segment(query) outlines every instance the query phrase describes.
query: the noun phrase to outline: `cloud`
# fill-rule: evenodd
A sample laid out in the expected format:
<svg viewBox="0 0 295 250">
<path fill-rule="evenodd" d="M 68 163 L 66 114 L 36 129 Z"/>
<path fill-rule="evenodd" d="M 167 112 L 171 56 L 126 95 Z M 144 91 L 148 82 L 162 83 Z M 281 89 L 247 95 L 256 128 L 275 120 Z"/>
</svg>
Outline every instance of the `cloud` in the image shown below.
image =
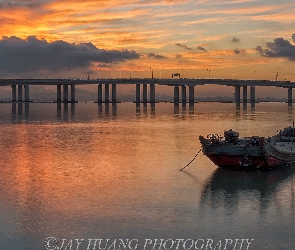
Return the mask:
<svg viewBox="0 0 295 250">
<path fill-rule="evenodd" d="M 293 35 L 292 33 L 292 39 L 294 43 L 295 41 L 295 32 Z"/>
<path fill-rule="evenodd" d="M 290 43 L 289 41 L 282 38 L 277 38 L 273 40 L 275 41 L 273 42 L 267 42 L 266 44 L 266 48 L 262 48 L 262 46 L 258 46 L 256 47 L 256 51 L 260 54 L 265 57 L 275 58 L 276 57 L 281 57 L 286 58 L 292 61 L 295 61 L 295 46 Z"/>
<path fill-rule="evenodd" d="M 207 51 L 204 47 L 200 46 L 197 46 L 197 49 L 205 52 Z"/>
<path fill-rule="evenodd" d="M 184 44 L 176 43 L 176 46 L 178 46 L 187 50 L 191 50 L 189 51 L 196 50 L 200 50 L 206 52 L 207 50 L 202 46 L 197 46 L 197 48 L 188 47 L 188 46 Z"/>
<path fill-rule="evenodd" d="M 150 53 L 149 52 L 148 57 L 152 57 L 156 59 L 164 59 L 167 57 L 158 54 Z"/>
<path fill-rule="evenodd" d="M 184 44 L 176 43 L 176 46 L 178 46 L 187 50 L 193 50 L 193 48 L 191 48 Z"/>
<path fill-rule="evenodd" d="M 21 0 L 2 0 L 0 3 L 0 7 L 3 8 L 20 7 L 32 7 L 32 8 L 45 4 L 49 2 L 52 2 L 52 0 L 25 0 L 27 1 Z"/>
<path fill-rule="evenodd" d="M 59 70 L 81 68 L 90 66 L 94 63 L 116 63 L 139 58 L 139 54 L 134 51 L 126 50 L 106 50 L 97 48 L 91 43 L 72 44 L 61 40 L 50 42 L 45 41 L 47 40 L 38 40 L 35 36 L 31 36 L 24 39 L 16 37 L 3 37 L 0 41 L 0 68 L 6 72 L 15 73 L 20 73 L 31 72 L 35 69 L 42 70 Z"/>
<path fill-rule="evenodd" d="M 235 55 L 236 54 L 245 54 L 246 52 L 243 48 L 242 50 L 237 48 L 234 50 Z"/>
<path fill-rule="evenodd" d="M 231 42 L 235 43 L 239 43 L 240 41 L 240 39 L 236 37 L 233 37 L 231 41 Z"/>
</svg>

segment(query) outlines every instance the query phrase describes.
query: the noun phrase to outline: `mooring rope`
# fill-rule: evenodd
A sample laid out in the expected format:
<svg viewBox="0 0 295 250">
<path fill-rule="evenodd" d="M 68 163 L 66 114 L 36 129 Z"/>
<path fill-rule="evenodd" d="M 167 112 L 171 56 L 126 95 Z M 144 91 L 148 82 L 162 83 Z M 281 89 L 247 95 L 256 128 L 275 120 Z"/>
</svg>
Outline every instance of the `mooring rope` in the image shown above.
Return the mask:
<svg viewBox="0 0 295 250">
<path fill-rule="evenodd" d="M 200 150 L 198 152 L 190 162 L 185 166 L 178 171 L 181 171 L 192 163 L 196 158 L 201 151 L 202 149 L 201 147 Z"/>
</svg>

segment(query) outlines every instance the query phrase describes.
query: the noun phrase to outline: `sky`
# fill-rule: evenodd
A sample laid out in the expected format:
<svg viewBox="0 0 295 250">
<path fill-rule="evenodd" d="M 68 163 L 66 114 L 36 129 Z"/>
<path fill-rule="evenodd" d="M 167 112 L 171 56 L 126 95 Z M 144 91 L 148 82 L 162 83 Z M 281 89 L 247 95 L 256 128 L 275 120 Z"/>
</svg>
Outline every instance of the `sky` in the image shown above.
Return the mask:
<svg viewBox="0 0 295 250">
<path fill-rule="evenodd" d="M 279 79 L 295 81 L 295 0 L 123 0 L 0 0 L 0 78 L 86 78 L 89 73 L 91 78 L 151 77 L 151 70 L 156 78 L 170 78 L 173 73 L 180 73 L 181 77 L 187 78 L 208 77 L 213 78 L 266 79 L 274 80 L 278 71 Z"/>
</svg>

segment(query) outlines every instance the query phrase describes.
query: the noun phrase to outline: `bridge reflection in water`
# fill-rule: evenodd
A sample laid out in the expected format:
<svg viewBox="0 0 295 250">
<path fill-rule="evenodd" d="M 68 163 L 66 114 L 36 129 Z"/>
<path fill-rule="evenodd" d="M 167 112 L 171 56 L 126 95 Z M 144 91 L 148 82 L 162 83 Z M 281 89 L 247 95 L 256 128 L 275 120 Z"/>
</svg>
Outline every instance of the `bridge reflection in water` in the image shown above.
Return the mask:
<svg viewBox="0 0 295 250">
<path fill-rule="evenodd" d="M 20 102 L 16 103 L 11 103 L 11 120 L 14 122 L 19 122 L 32 120 L 37 119 L 42 119 L 37 115 L 41 112 L 37 112 L 35 107 L 40 103 L 26 102 Z M 49 103 L 49 105 L 56 105 L 56 113 L 55 117 L 52 116 L 52 112 L 53 106 L 50 107 L 51 115 L 44 119 L 55 121 L 71 121 L 80 120 L 82 117 L 76 117 L 76 107 L 82 104 L 76 103 Z M 118 114 L 118 103 L 109 104 L 111 103 L 99 104 L 93 104 L 89 103 L 89 107 L 90 106 L 97 109 L 97 119 L 113 119 L 117 118 Z M 156 105 L 144 103 L 145 104 L 136 104 L 134 111 L 137 117 L 150 115 L 151 116 L 156 116 Z M 177 114 L 181 113 L 179 107 L 175 107 L 174 112 Z M 83 113 L 87 113 L 87 110 L 83 110 Z M 78 115 L 81 116 L 81 109 Z M 184 107 L 183 112 L 186 111 Z M 33 106 L 33 112 L 31 110 Z M 42 114 L 45 116 L 47 114 Z"/>
<path fill-rule="evenodd" d="M 18 121 L 25 120 L 29 120 L 30 106 L 30 104 L 28 103 L 12 103 L 11 105 L 11 109 L 12 121 L 13 121 L 20 120 Z"/>
<path fill-rule="evenodd" d="M 185 118 L 200 113 L 206 112 L 211 113 L 216 111 L 213 110 L 220 109 L 223 113 L 224 109 L 235 112 L 235 116 L 238 117 L 248 115 L 254 115 L 256 110 L 256 105 L 252 104 L 244 105 L 236 105 L 233 103 L 224 104 L 220 103 L 198 103 L 193 105 L 166 103 L 136 103 L 136 105 L 131 103 L 92 103 L 90 102 L 86 104 L 82 103 L 50 103 L 44 104 L 33 102 L 18 102 L 14 103 L 9 103 L 3 104 L 4 106 L 11 105 L 11 120 L 15 122 L 43 119 L 50 121 L 71 121 L 103 119 L 115 119 L 120 116 L 124 116 L 127 111 L 131 115 L 135 114 L 138 117 L 145 117 L 149 116 L 154 117 L 158 114 L 170 114 L 179 117 L 181 116 Z M 293 120 L 293 106 L 288 104 L 288 120 Z M 280 108 L 284 109 L 284 105 L 280 105 Z M 97 114 L 97 116 L 93 117 L 93 112 Z M 41 108 L 37 105 L 41 105 L 44 107 Z M 87 112 L 90 107 L 91 112 Z M 44 112 L 44 110 L 48 111 L 48 114 Z"/>
</svg>

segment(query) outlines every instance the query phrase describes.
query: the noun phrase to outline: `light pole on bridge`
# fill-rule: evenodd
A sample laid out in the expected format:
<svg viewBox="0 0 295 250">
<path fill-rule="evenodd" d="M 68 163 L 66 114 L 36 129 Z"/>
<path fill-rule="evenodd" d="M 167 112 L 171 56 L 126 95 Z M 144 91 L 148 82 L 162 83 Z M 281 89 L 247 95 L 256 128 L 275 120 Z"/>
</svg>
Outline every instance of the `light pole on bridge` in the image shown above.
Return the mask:
<svg viewBox="0 0 295 250">
<path fill-rule="evenodd" d="M 210 75 L 211 71 L 212 70 L 208 69 L 207 70 L 209 74 L 209 79 L 210 77 Z"/>
<path fill-rule="evenodd" d="M 151 79 L 155 78 L 153 76 L 153 68 L 150 68 L 152 72 Z"/>
</svg>

